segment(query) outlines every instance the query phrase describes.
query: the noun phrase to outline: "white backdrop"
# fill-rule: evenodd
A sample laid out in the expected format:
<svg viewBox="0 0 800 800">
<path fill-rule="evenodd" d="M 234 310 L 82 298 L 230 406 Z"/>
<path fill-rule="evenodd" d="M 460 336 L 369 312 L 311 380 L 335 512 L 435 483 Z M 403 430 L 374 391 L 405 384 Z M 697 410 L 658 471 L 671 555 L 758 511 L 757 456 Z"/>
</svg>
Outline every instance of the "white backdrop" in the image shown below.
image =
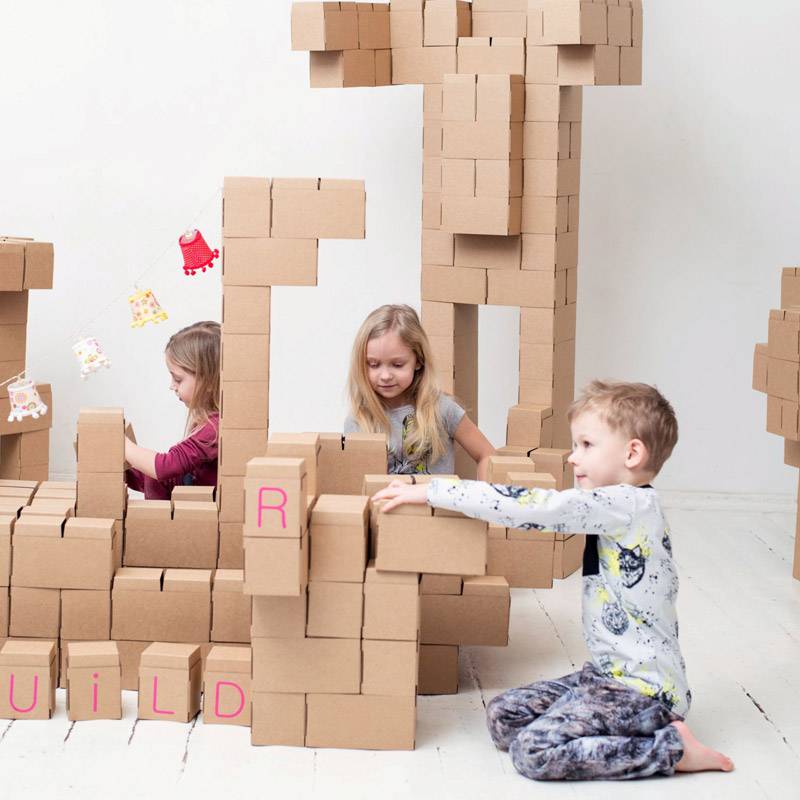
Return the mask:
<svg viewBox="0 0 800 800">
<path fill-rule="evenodd" d="M 212 246 L 220 245 L 220 192 L 223 175 L 327 176 L 367 180 L 367 240 L 321 242 L 319 287 L 273 290 L 271 428 L 275 430 L 340 430 L 345 407 L 343 390 L 352 336 L 367 311 L 384 302 L 419 304 L 419 248 L 421 189 L 421 87 L 310 91 L 307 54 L 289 51 L 289 0 L 189 0 L 127 4 L 84 0 L 6 4 L 3 19 L 0 232 L 55 241 L 55 290 L 31 293 L 27 361 L 33 376 L 54 386 L 53 475 L 74 473 L 72 439 L 79 406 L 123 404 L 142 444 L 161 449 L 180 439 L 184 412 L 170 393 L 160 353 L 169 334 L 187 323 L 220 315 L 219 272 L 185 279 L 176 238 L 189 226 L 198 226 Z M 662 488 L 721 491 L 789 492 L 795 488 L 796 471 L 782 465 L 782 440 L 765 433 L 765 397 L 750 391 L 752 344 L 766 338 L 768 310 L 778 305 L 780 267 L 798 262 L 798 108 L 794 100 L 800 57 L 796 42 L 800 11 L 792 0 L 755 5 L 738 0 L 648 2 L 645 9 L 645 86 L 586 89 L 584 105 L 577 382 L 597 375 L 655 382 L 674 403 L 681 426 L 681 442 L 659 481 Z M 485 307 L 481 312 L 481 426 L 497 445 L 503 442 L 505 411 L 516 399 L 516 311 Z M 139 286 L 151 286 L 170 316 L 168 322 L 132 331 L 126 299 L 138 274 L 154 265 Z M 70 349 L 78 334 L 98 336 L 113 360 L 113 368 L 82 383 Z"/>
</svg>

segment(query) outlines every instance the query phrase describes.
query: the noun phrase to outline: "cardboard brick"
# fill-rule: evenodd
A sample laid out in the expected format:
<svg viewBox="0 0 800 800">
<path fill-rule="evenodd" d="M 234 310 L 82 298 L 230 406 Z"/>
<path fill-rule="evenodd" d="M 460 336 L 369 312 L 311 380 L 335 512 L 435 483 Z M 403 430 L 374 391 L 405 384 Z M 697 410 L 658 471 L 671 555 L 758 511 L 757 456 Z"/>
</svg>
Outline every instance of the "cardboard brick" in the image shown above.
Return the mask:
<svg viewBox="0 0 800 800">
<path fill-rule="evenodd" d="M 442 197 L 442 228 L 453 233 L 465 233 L 495 235 L 519 235 L 521 220 L 521 197 Z M 454 300 L 454 302 L 468 302 L 465 300 Z"/>
<path fill-rule="evenodd" d="M 311 513 L 311 550 L 310 577 L 312 581 L 337 581 L 363 583 L 367 559 L 367 530 L 370 498 L 358 495 L 320 495 Z"/>
<path fill-rule="evenodd" d="M 225 177 L 223 188 L 223 213 L 222 232 L 226 240 L 230 237 L 268 237 L 270 233 L 271 199 L 270 194 L 270 182 L 268 178 L 250 177 Z"/>
<path fill-rule="evenodd" d="M 537 159 L 525 158 L 523 163 L 525 192 L 533 195 L 554 197 L 559 196 L 578 194 L 580 186 L 580 163 L 578 159 Z"/>
<path fill-rule="evenodd" d="M 511 588 L 551 588 L 553 577 L 553 560 L 556 544 L 554 540 L 546 541 L 532 539 L 526 540 L 503 539 L 489 539 L 487 569 L 494 575 L 504 576 Z"/>
<path fill-rule="evenodd" d="M 608 44 L 608 21 L 609 7 L 604 3 L 596 3 L 589 0 L 546 0 L 543 4 L 543 33 L 541 44 L 548 45 L 575 45 Z"/>
<path fill-rule="evenodd" d="M 472 30 L 471 8 L 470 4 L 461 0 L 426 0 L 424 11 L 424 46 L 455 46 L 460 36 L 471 36 Z"/>
<path fill-rule="evenodd" d="M 225 240 L 223 258 L 223 285 L 227 293 L 228 287 L 251 287 L 266 288 L 277 285 L 317 286 L 318 244 L 316 238 L 298 237 L 278 238 L 233 238 Z"/>
<path fill-rule="evenodd" d="M 244 570 L 224 569 L 217 569 L 214 574 L 212 588 L 212 617 L 211 640 L 216 642 L 235 643 L 249 643 L 251 623 L 251 597 L 243 593 Z"/>
<path fill-rule="evenodd" d="M 442 146 L 442 156 L 446 159 L 499 159 L 506 160 L 523 158 L 523 123 L 492 119 L 472 121 L 446 120 L 442 122 L 443 139 Z"/>
<path fill-rule="evenodd" d="M 103 473 L 120 472 L 124 471 L 124 413 L 122 408 L 81 408 L 78 418 L 78 456 L 79 470 L 85 472 L 99 472 Z"/>
<path fill-rule="evenodd" d="M 457 58 L 455 46 L 431 46 L 425 47 L 413 46 L 396 48 L 393 40 L 392 59 L 392 84 L 441 84 L 445 75 L 457 72 Z"/>
<path fill-rule="evenodd" d="M 393 49 L 406 48 L 422 48 L 424 40 L 424 21 L 422 3 L 418 9 L 398 10 L 394 2 L 390 7 L 389 17 L 390 29 L 390 44 Z"/>
<path fill-rule="evenodd" d="M 254 287 L 227 285 L 223 294 L 223 306 L 222 317 L 224 334 L 253 334 L 270 335 L 270 315 L 271 293 L 269 286 L 258 286 Z"/>
<path fill-rule="evenodd" d="M 224 438 L 225 431 L 229 429 L 262 429 L 267 427 L 269 410 L 269 384 L 266 380 L 262 382 L 246 381 L 229 381 L 223 380 L 222 391 L 221 438 Z"/>
<path fill-rule="evenodd" d="M 234 522 L 239 523 L 243 528 L 244 516 L 244 478 L 237 476 L 221 476 L 216 492 L 220 523 L 229 523 Z"/>
<path fill-rule="evenodd" d="M 346 694 L 359 694 L 361 681 L 361 641 L 356 639 L 294 638 L 269 638 L 254 637 L 252 641 L 253 657 L 253 691 L 297 693 L 317 693 L 330 692 Z"/>
<path fill-rule="evenodd" d="M 305 592 L 308 580 L 308 535 L 304 534 L 300 539 L 286 538 L 244 537 L 244 592 L 249 595 L 263 595 L 296 597 Z"/>
<path fill-rule="evenodd" d="M 361 694 L 366 695 L 397 696 L 404 697 L 415 696 L 417 685 L 418 661 L 418 647 L 416 641 L 402 641 L 368 640 L 362 641 L 363 667 Z"/>
<path fill-rule="evenodd" d="M 225 380 L 240 381 L 265 381 L 269 379 L 269 368 L 270 340 L 269 336 L 254 334 L 225 334 L 222 339 L 222 375 Z"/>
<path fill-rule="evenodd" d="M 365 234 L 365 208 L 366 198 L 363 181 L 320 179 L 318 188 L 306 188 L 297 186 L 287 179 L 273 181 L 273 202 L 272 235 L 279 238 L 295 238 L 318 239 L 323 238 L 362 239 Z"/>
<path fill-rule="evenodd" d="M 433 265 L 422 265 L 422 299 L 431 301 L 478 305 L 486 302 L 487 292 L 487 274 L 485 270 L 472 268 L 448 267 Z"/>
<path fill-rule="evenodd" d="M 418 695 L 429 695 L 454 694 L 458 692 L 458 646 L 450 645 L 433 645 L 419 644 L 419 664 Z"/>
<path fill-rule="evenodd" d="M 642 85 L 642 47 L 622 47 L 619 50 L 620 56 L 619 85 Z"/>
<path fill-rule="evenodd" d="M 509 409 L 506 441 L 511 445 L 519 445 L 531 447 L 550 447 L 552 443 L 552 408 L 531 404 L 522 403 Z"/>
<path fill-rule="evenodd" d="M 305 462 L 306 476 L 306 491 L 309 496 L 318 496 L 317 462 L 319 457 L 319 452 L 321 447 L 318 433 L 271 433 L 265 450 L 267 457 L 286 457 L 303 458 Z"/>
<path fill-rule="evenodd" d="M 451 517 L 416 517 L 412 520 L 407 516 L 382 513 L 379 518 L 378 548 L 376 562 L 376 569 L 403 572 L 428 572 L 461 575 L 485 575 L 487 537 L 487 523 L 475 519 Z"/>
<path fill-rule="evenodd" d="M 53 589 L 18 587 L 11 587 L 10 596 L 9 635 L 13 637 L 46 638 L 57 639 L 60 625 L 60 594 L 58 589 Z"/>
<path fill-rule="evenodd" d="M 344 4 L 325 2 L 292 3 L 291 16 L 291 50 L 312 51 L 332 51 L 359 48 L 359 34 L 358 17 L 354 3 Z"/>
<path fill-rule="evenodd" d="M 765 343 L 757 343 L 754 348 L 752 389 L 765 393 L 767 392 L 767 349 L 768 345 Z"/>
<path fill-rule="evenodd" d="M 534 461 L 537 472 L 546 472 L 552 475 L 556 483 L 555 488 L 560 491 L 573 487 L 574 481 L 574 474 L 572 466 L 568 462 L 568 458 L 571 452 L 569 449 L 540 447 L 530 453 L 530 456 Z"/>
<path fill-rule="evenodd" d="M 455 242 L 455 235 L 446 231 L 428 230 L 423 229 L 422 234 L 422 263 L 447 266 L 451 266 L 454 264 Z"/>
<path fill-rule="evenodd" d="M 527 15 L 524 10 L 509 10 L 480 12 L 473 10 L 472 17 L 473 27 L 472 32 L 474 37 L 514 37 L 525 36 L 527 32 Z"/>
<path fill-rule="evenodd" d="M 581 567 L 585 543 L 585 536 L 579 535 L 575 535 L 564 540 L 555 542 L 553 574 L 555 578 L 563 579 L 577 571 Z"/>
<path fill-rule="evenodd" d="M 299 538 L 308 527 L 308 497 L 305 459 L 293 457 L 271 457 L 252 458 L 248 463 L 244 482 L 245 494 L 245 536 L 250 537 L 266 537 Z"/>
<path fill-rule="evenodd" d="M 122 719 L 121 698 L 121 671 L 119 654 L 116 642 L 106 641 L 87 641 L 85 642 L 70 642 L 67 646 L 67 716 L 71 721 L 101 719 Z"/>
<path fill-rule="evenodd" d="M 599 44 L 597 45 L 563 45 L 558 47 L 558 85 L 576 86 L 581 85 L 620 85 L 620 47 Z"/>
<path fill-rule="evenodd" d="M 368 50 L 348 49 L 343 51 L 327 52 L 311 52 L 309 60 L 309 88 L 332 88 L 373 87 L 377 85 L 376 54 L 374 50 Z"/>
<path fill-rule="evenodd" d="M 421 575 L 420 588 L 420 594 L 442 594 L 461 595 L 463 581 L 462 576 L 430 574 Z"/>
<path fill-rule="evenodd" d="M 7 640 L 0 651 L 0 686 L 9 687 L 8 691 L 0 692 L 0 718 L 11 719 L 49 719 L 55 709 L 55 692 L 58 666 L 56 654 L 56 644 L 52 641 L 17 641 Z"/>
<path fill-rule="evenodd" d="M 385 50 L 391 48 L 390 7 L 388 3 L 357 3 L 359 41 L 359 49 Z"/>
<path fill-rule="evenodd" d="M 11 564 L 11 541 L 14 528 L 17 518 L 15 514 L 3 512 L 0 516 L 0 586 L 10 586 Z"/>
<path fill-rule="evenodd" d="M 199 713 L 201 705 L 202 675 L 200 649 L 197 645 L 154 642 L 141 655 L 139 671 L 138 719 L 164 720 L 178 722 L 189 722 Z"/>
<path fill-rule="evenodd" d="M 536 472 L 534 461 L 526 455 L 512 456 L 495 454 L 489 457 L 487 465 L 487 480 L 491 483 L 500 484 L 509 482 L 508 474 L 513 473 L 532 473 Z M 527 452 L 526 448 L 523 452 Z"/>
<path fill-rule="evenodd" d="M 263 456 L 267 448 L 268 431 L 265 427 L 257 429 L 227 429 L 219 439 L 219 449 L 218 474 L 225 476 L 237 476 L 241 477 L 245 476 L 247 462 L 252 458 Z"/>
<path fill-rule="evenodd" d="M 525 48 L 524 39 L 520 37 L 474 37 L 459 39 L 457 50 L 457 72 L 462 74 L 469 73 L 480 74 L 525 75 Z"/>
<path fill-rule="evenodd" d="M 0 292 L 18 292 L 23 290 L 25 267 L 25 245 L 23 241 L 0 241 Z"/>
<path fill-rule="evenodd" d="M 218 568 L 225 569 L 243 569 L 244 563 L 243 534 L 243 523 L 231 522 L 220 522 L 220 545 L 218 561 Z"/>
<path fill-rule="evenodd" d="M 493 305 L 503 305 L 553 309 L 567 304 L 568 291 L 567 287 L 568 277 L 567 271 L 562 271 L 554 274 L 547 271 L 519 270 L 488 270 L 487 275 L 487 303 Z"/>
<path fill-rule="evenodd" d="M 203 723 L 208 724 L 222 724 L 250 726 L 251 720 L 251 652 L 249 647 L 237 647 L 213 646 L 206 660 L 203 676 Z"/>
<path fill-rule="evenodd" d="M 71 590 L 66 589 L 61 591 L 61 610 L 60 635 L 64 640 L 101 641 L 110 639 L 111 623 L 111 587 L 105 590 L 87 590 L 83 589 Z"/>
<path fill-rule="evenodd" d="M 306 747 L 334 747 L 381 750 L 413 750 L 416 722 L 415 697 L 387 697 L 371 695 L 314 694 L 307 697 L 307 720 Z"/>
<path fill-rule="evenodd" d="M 307 636 L 314 637 L 360 639 L 363 619 L 363 589 L 362 584 L 331 581 L 319 581 L 311 580 L 308 589 L 308 611 Z"/>
<path fill-rule="evenodd" d="M 522 194 L 522 183 L 523 175 L 522 160 L 518 159 L 509 161 L 488 159 L 478 159 L 475 165 L 475 196 L 479 198 L 485 197 L 492 198 L 520 198 Z"/>
<path fill-rule="evenodd" d="M 9 587 L 5 586 L 0 586 L 0 638 L 7 638 L 9 634 L 10 597 Z"/>
<path fill-rule="evenodd" d="M 308 597 L 305 591 L 296 597 L 264 596 L 252 596 L 252 615 L 251 638 L 305 638 L 306 632 Z"/>
<path fill-rule="evenodd" d="M 79 464 L 76 511 L 78 516 L 86 518 L 100 518 L 123 519 L 125 510 L 127 490 L 123 472 L 106 473 L 82 472 Z"/>
<path fill-rule="evenodd" d="M 254 692 L 252 694 L 251 745 L 278 745 L 302 747 L 305 743 L 306 709 L 306 696 L 302 694 Z"/>
</svg>

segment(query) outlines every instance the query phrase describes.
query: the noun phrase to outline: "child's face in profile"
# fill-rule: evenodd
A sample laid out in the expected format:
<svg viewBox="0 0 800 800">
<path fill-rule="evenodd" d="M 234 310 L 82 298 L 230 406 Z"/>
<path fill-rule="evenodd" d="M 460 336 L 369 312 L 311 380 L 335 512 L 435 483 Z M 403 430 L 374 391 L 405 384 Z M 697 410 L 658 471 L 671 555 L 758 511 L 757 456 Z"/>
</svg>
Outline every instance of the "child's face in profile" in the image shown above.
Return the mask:
<svg viewBox="0 0 800 800">
<path fill-rule="evenodd" d="M 368 341 L 366 351 L 367 371 L 370 385 L 388 407 L 397 407 L 405 402 L 405 394 L 413 382 L 418 363 L 414 351 L 393 331 L 389 331 L 381 336 Z"/>
<path fill-rule="evenodd" d="M 573 450 L 568 459 L 574 470 L 576 488 L 589 489 L 631 482 L 630 446 L 631 441 L 620 431 L 612 430 L 597 411 L 588 409 L 573 419 L 571 426 Z"/>
<path fill-rule="evenodd" d="M 174 363 L 168 356 L 165 357 L 166 365 L 171 377 L 170 390 L 174 392 L 180 401 L 189 408 L 195 390 L 195 376 Z"/>
</svg>

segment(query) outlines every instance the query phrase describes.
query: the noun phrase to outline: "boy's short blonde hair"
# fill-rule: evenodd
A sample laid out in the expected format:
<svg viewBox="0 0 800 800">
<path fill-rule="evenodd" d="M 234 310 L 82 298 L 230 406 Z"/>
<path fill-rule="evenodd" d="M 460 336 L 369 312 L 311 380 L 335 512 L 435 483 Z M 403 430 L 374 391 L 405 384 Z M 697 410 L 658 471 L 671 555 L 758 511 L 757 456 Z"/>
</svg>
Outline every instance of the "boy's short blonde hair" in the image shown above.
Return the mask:
<svg viewBox="0 0 800 800">
<path fill-rule="evenodd" d="M 599 412 L 611 429 L 622 432 L 631 438 L 641 440 L 648 452 L 647 470 L 657 475 L 671 454 L 678 439 L 678 423 L 672 406 L 656 388 L 648 384 L 594 380 L 586 386 L 568 410 L 568 419 L 570 423 L 583 412 L 590 410 Z"/>
</svg>

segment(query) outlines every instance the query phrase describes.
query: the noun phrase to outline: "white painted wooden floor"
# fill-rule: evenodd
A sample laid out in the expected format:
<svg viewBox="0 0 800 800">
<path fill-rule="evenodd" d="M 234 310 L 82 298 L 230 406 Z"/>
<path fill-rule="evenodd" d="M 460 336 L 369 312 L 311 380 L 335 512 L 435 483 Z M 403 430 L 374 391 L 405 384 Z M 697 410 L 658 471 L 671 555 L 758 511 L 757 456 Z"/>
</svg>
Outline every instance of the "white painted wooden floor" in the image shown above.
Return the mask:
<svg viewBox="0 0 800 800">
<path fill-rule="evenodd" d="M 506 755 L 495 751 L 484 729 L 483 703 L 504 688 L 576 669 L 586 657 L 579 624 L 580 578 L 576 575 L 547 591 L 514 590 L 512 602 L 511 643 L 507 649 L 469 648 L 462 653 L 462 692 L 457 696 L 419 699 L 418 746 L 415 752 L 397 753 L 250 747 L 248 729 L 155 722 L 135 722 L 135 694 L 125 692 L 125 719 L 119 722 L 69 723 L 65 717 L 63 691 L 58 692 L 58 714 L 51 722 L 0 722 L 0 794 L 3 798 L 180 797 L 269 797 L 424 798 L 522 798 L 550 796 L 585 798 L 631 797 L 645 790 L 649 797 L 730 798 L 788 798 L 800 795 L 800 583 L 790 578 L 795 515 L 793 498 L 741 498 L 721 496 L 665 496 L 681 578 L 680 614 L 683 646 L 695 700 L 689 722 L 701 739 L 731 755 L 738 767 L 732 775 L 704 774 L 621 784 L 534 784 L 515 774 Z"/>
</svg>

